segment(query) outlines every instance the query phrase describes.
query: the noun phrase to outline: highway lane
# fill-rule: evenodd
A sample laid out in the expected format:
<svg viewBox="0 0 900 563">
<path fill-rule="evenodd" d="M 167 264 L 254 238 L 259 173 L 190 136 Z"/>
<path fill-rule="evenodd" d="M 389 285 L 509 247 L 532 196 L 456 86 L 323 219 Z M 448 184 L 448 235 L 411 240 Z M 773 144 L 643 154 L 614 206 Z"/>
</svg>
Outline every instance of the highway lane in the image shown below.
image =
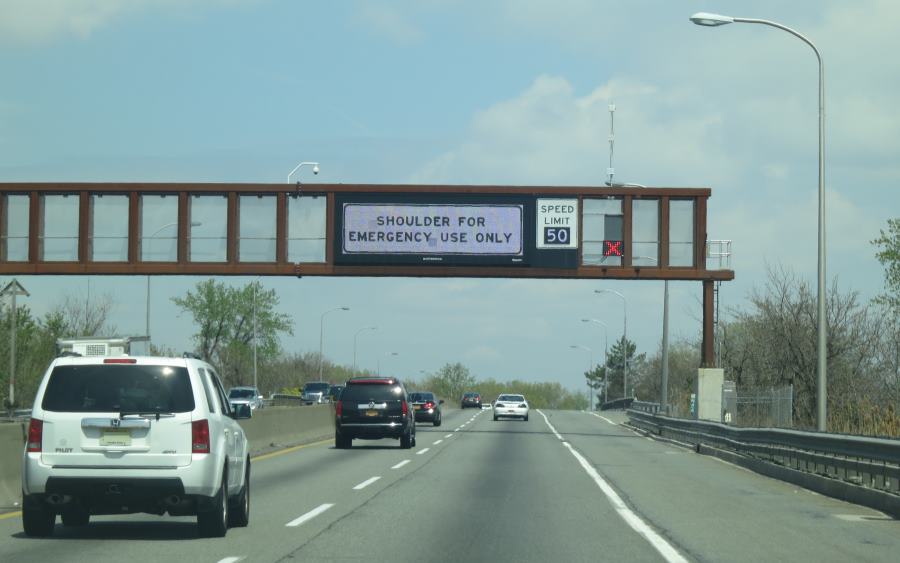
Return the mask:
<svg viewBox="0 0 900 563">
<path fill-rule="evenodd" d="M 0 561 L 239 561 L 435 560 L 440 561 L 660 561 L 664 553 L 688 560 L 714 561 L 807 560 L 894 560 L 900 536 L 898 523 L 866 509 L 825 498 L 668 444 L 650 441 L 587 412 L 546 411 L 548 422 L 534 410 L 529 421 L 491 421 L 490 412 L 446 410 L 443 427 L 419 424 L 417 448 L 400 451 L 395 440 L 355 441 L 353 450 L 334 450 L 330 441 L 254 460 L 252 482 L 252 515 L 249 529 L 231 529 L 223 539 L 197 539 L 193 519 L 148 516 L 96 517 L 87 528 L 57 528 L 53 539 L 25 539 L 18 518 L 0 520 Z M 625 508 L 615 506 L 575 455 L 581 456 L 623 501 Z M 667 552 L 625 520 L 634 516 L 673 551 Z"/>
<path fill-rule="evenodd" d="M 768 478 L 709 456 L 699 455 L 690 450 L 643 437 L 617 424 L 626 420 L 622 413 L 596 415 L 570 412 L 548 412 L 549 420 L 565 439 L 593 465 L 642 517 L 673 543 L 686 558 L 711 561 L 895 561 L 900 547 L 900 523 L 876 511 L 823 496 L 787 483 Z"/>
</svg>

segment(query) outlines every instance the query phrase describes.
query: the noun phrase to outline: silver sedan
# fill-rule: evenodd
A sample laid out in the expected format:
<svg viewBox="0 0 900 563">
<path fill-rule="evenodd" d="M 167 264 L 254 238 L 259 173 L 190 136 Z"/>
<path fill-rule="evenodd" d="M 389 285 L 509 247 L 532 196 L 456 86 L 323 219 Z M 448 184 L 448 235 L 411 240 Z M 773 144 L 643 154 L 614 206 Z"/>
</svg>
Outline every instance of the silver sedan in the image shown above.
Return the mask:
<svg viewBox="0 0 900 563">
<path fill-rule="evenodd" d="M 500 394 L 493 404 L 493 420 L 496 421 L 502 417 L 520 418 L 524 421 L 528 421 L 529 407 L 528 403 L 523 395 L 515 394 Z"/>
</svg>

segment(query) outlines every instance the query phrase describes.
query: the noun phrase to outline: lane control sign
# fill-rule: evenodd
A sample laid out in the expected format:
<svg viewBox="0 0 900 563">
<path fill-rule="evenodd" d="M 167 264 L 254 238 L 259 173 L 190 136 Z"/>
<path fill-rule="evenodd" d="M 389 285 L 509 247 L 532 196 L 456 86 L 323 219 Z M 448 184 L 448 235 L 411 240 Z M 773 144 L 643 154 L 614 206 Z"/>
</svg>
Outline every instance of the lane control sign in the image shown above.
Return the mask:
<svg viewBox="0 0 900 563">
<path fill-rule="evenodd" d="M 541 249 L 577 249 L 579 240 L 578 225 L 578 199 L 537 199 L 536 204 L 537 219 L 536 221 L 537 241 L 536 248 Z"/>
</svg>

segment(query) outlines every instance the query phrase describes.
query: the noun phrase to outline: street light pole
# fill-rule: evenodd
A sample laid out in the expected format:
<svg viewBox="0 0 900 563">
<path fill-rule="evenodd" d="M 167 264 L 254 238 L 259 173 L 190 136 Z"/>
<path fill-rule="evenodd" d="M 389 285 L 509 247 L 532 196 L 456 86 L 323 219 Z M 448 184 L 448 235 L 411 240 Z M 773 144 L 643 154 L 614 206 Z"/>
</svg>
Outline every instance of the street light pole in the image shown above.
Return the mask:
<svg viewBox="0 0 900 563">
<path fill-rule="evenodd" d="M 589 355 L 589 360 L 588 373 L 592 372 L 593 366 L 593 353 L 591 348 L 586 346 L 580 345 L 570 345 L 570 348 L 575 349 L 580 349 L 588 351 Z M 588 379 L 589 392 L 588 396 L 589 404 L 593 402 L 593 389 L 590 385 L 590 381 Z"/>
<path fill-rule="evenodd" d="M 302 166 L 313 166 L 313 173 L 317 175 L 319 172 L 319 162 L 310 162 L 304 161 L 295 166 L 287 176 L 287 183 L 290 183 L 292 175 L 299 170 Z M 299 185 L 299 179 L 298 181 L 298 187 Z"/>
<path fill-rule="evenodd" d="M 818 260 L 817 285 L 817 429 L 823 432 L 827 430 L 827 354 L 826 284 L 825 191 L 824 183 L 825 173 L 824 161 L 825 139 L 825 112 L 824 65 L 820 52 L 813 42 L 795 30 L 776 22 L 762 19 L 733 17 L 702 12 L 691 15 L 690 20 L 697 25 L 712 27 L 735 23 L 746 23 L 766 25 L 786 32 L 796 37 L 808 45 L 815 53 L 818 63 Z"/>
<path fill-rule="evenodd" d="M 11 299 L 10 355 L 9 384 L 8 406 L 11 414 L 14 409 L 15 397 L 16 350 L 17 316 L 17 296 L 21 295 L 26 297 L 31 296 L 16 279 L 12 279 L 0 293 L 3 296 L 9 295 Z"/>
<path fill-rule="evenodd" d="M 668 355 L 669 349 L 668 343 L 669 291 L 668 280 L 664 280 L 664 296 L 662 338 L 661 367 L 660 411 L 667 415 L 667 392 L 669 369 Z M 634 257 L 655 261 L 658 265 L 659 261 L 658 258 L 647 256 Z"/>
<path fill-rule="evenodd" d="M 595 323 L 601 325 L 604 330 L 604 403 L 608 401 L 608 368 L 607 364 L 608 360 L 608 325 L 604 322 L 598 319 L 590 318 L 584 318 L 581 322 L 590 323 Z M 591 406 L 591 411 L 593 411 L 593 403 Z"/>
<path fill-rule="evenodd" d="M 337 307 L 326 311 L 321 314 L 320 321 L 320 337 L 319 350 L 318 381 L 322 381 L 323 359 L 324 326 L 324 320 L 326 315 L 332 312 L 341 310 L 344 311 L 349 311 L 349 307 Z"/>
<path fill-rule="evenodd" d="M 357 368 L 357 339 L 360 333 L 367 330 L 377 330 L 377 326 L 370 326 L 368 327 L 364 327 L 356 331 L 354 336 L 353 359 L 353 371 L 355 372 Z"/>
<path fill-rule="evenodd" d="M 627 398 L 628 360 L 627 322 L 627 301 L 624 295 L 616 290 L 606 289 L 597 289 L 594 293 L 612 293 L 620 297 L 623 303 L 623 364 L 623 398 Z"/>
</svg>

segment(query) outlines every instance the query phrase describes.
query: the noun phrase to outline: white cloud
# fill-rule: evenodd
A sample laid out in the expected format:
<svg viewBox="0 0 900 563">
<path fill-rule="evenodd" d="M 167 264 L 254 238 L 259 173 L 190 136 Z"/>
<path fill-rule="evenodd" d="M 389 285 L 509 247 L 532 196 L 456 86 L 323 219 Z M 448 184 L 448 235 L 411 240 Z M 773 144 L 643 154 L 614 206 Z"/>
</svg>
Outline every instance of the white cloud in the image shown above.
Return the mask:
<svg viewBox="0 0 900 563">
<path fill-rule="evenodd" d="M 8 43 L 31 44 L 43 44 L 66 37 L 86 39 L 99 30 L 129 15 L 150 10 L 169 12 L 182 12 L 189 9 L 254 2 L 259 0 L 4 0 L 0 7 L 0 41 Z"/>
<path fill-rule="evenodd" d="M 425 36 L 424 32 L 407 15 L 408 11 L 403 11 L 389 6 L 382 2 L 376 3 L 366 3 L 360 4 L 356 16 L 362 25 L 371 31 L 388 39 L 399 45 L 406 46 L 417 44 L 421 42 Z"/>
</svg>

